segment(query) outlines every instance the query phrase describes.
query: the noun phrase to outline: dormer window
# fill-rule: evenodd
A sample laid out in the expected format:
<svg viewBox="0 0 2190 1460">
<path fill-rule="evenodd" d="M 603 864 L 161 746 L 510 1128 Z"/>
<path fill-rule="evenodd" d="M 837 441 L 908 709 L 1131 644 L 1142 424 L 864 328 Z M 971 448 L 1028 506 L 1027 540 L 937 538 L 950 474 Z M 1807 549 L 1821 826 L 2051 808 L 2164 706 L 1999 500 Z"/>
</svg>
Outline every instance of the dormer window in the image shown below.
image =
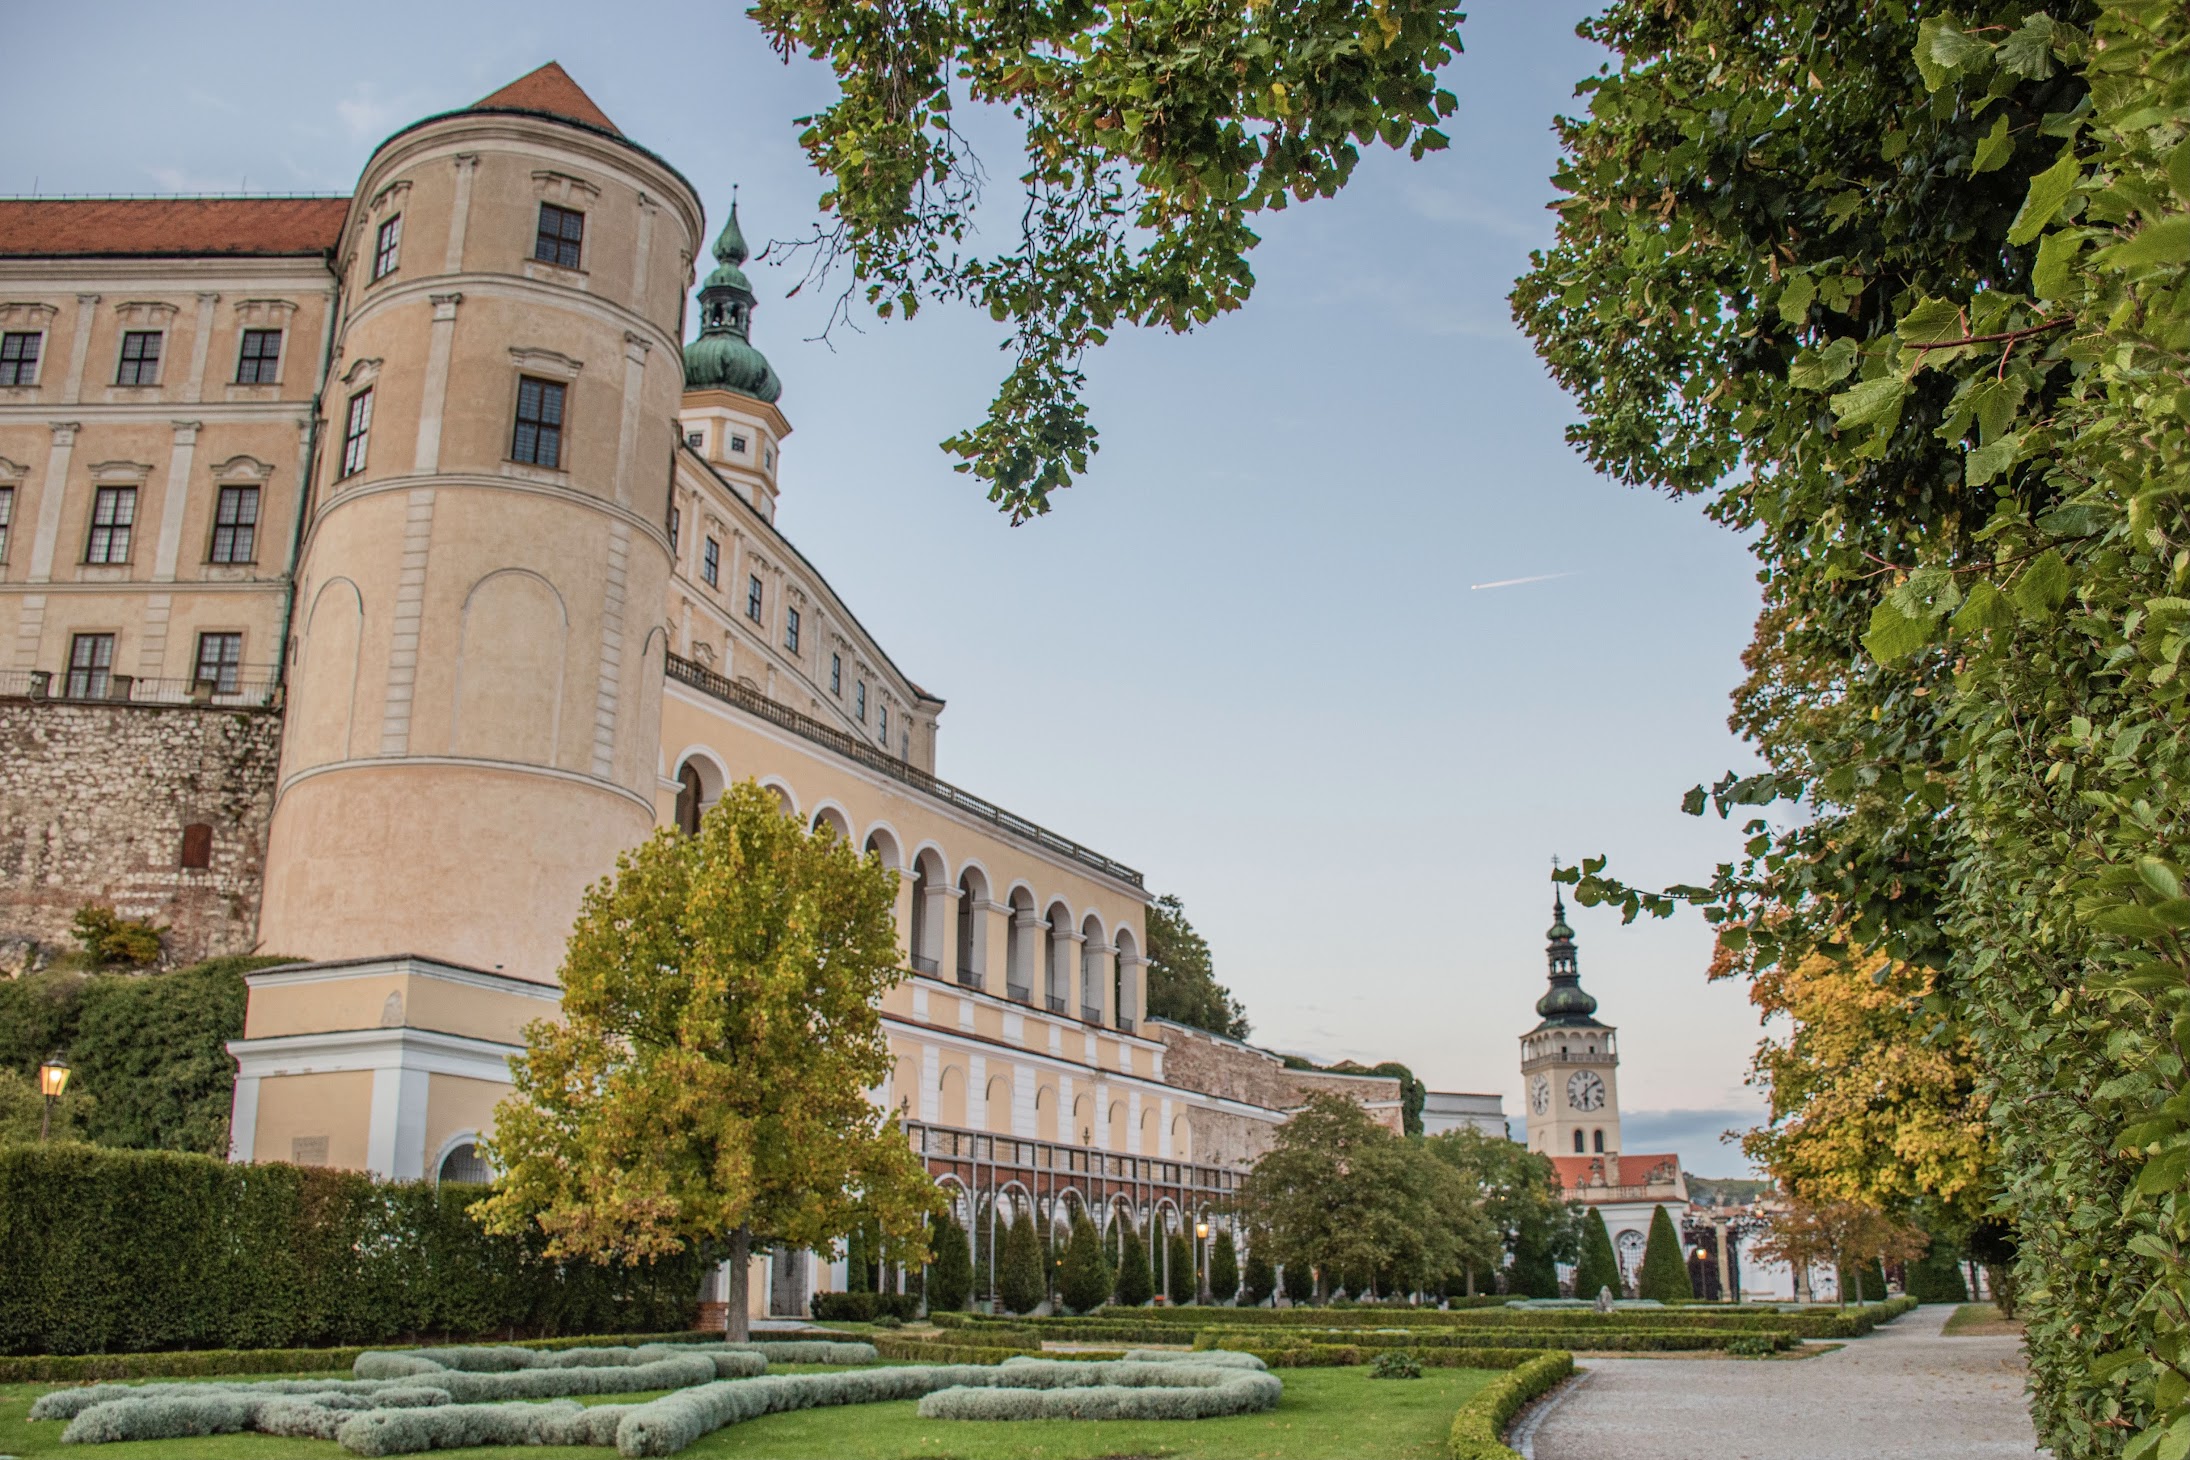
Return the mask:
<svg viewBox="0 0 2190 1460">
<path fill-rule="evenodd" d="M 571 269 L 580 268 L 584 221 L 584 213 L 543 202 L 540 207 L 534 254 L 535 260 Z"/>
</svg>

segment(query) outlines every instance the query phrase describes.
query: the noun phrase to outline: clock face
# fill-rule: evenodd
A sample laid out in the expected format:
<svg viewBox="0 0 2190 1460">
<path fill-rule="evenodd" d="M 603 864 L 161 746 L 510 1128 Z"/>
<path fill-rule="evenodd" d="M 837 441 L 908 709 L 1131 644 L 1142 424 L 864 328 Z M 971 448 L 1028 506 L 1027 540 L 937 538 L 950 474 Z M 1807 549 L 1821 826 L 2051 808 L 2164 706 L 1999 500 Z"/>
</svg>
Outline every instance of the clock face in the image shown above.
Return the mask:
<svg viewBox="0 0 2190 1460">
<path fill-rule="evenodd" d="M 1547 1076 L 1538 1074 L 1532 1083 L 1530 1094 L 1531 1107 L 1536 1114 L 1541 1115 L 1548 1113 L 1551 1101 L 1551 1085 Z"/>
<path fill-rule="evenodd" d="M 1603 1106 L 1606 1094 L 1605 1086 L 1601 1078 L 1593 1072 L 1584 1070 L 1573 1074 L 1567 1083 L 1567 1098 L 1573 1108 L 1583 1111 L 1595 1111 Z"/>
</svg>

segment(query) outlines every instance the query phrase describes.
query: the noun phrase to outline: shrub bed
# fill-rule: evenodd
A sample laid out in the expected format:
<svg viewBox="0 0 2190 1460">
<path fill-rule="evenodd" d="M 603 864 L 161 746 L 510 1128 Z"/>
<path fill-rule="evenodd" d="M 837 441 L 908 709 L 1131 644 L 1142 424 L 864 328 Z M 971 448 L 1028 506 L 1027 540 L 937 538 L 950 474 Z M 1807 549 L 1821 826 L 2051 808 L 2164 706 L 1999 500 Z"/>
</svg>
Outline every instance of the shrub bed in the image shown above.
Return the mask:
<svg viewBox="0 0 2190 1460">
<path fill-rule="evenodd" d="M 0 1383 L 31 1382 L 74 1382 L 144 1378 L 212 1377 L 231 1374 L 334 1371 L 351 1369 L 366 1347 L 218 1350 L 192 1350 L 114 1354 L 0 1356 Z M 643 1334 L 593 1334 L 513 1341 L 515 1346 L 548 1351 L 604 1346 L 627 1347 L 649 1344 L 721 1344 L 721 1331 L 685 1331 Z"/>
<path fill-rule="evenodd" d="M 893 1360 L 945 1365 L 997 1365 L 1014 1356 L 1028 1356 L 1040 1353 L 1039 1341 L 1025 1347 L 950 1343 L 880 1333 L 873 1335 L 874 1346 L 882 1357 Z"/>
<path fill-rule="evenodd" d="M 255 1350 L 362 1345 L 440 1335 L 612 1333 L 690 1328 L 704 1255 L 696 1251 L 635 1268 L 549 1261 L 535 1240 L 488 1235 L 464 1213 L 479 1190 L 421 1182 L 387 1184 L 360 1173 L 274 1164 L 237 1164 L 179 1152 L 111 1149 L 67 1143 L 0 1148 L 0 1354 L 61 1355 L 168 1350 Z"/>
<path fill-rule="evenodd" d="M 1322 1330 L 1284 1334 L 1285 1344 L 1343 1344 L 1370 1352 L 1403 1349 L 1429 1351 L 1499 1346 L 1515 1350 L 1545 1351 L 1563 1348 L 1615 1352 L 1679 1352 L 1723 1349 L 1734 1343 L 1762 1344 L 1771 1352 L 1793 1347 L 1797 1337 L 1787 1330 L 1619 1330 L 1591 1332 L 1502 1328 L 1491 1332 L 1446 1333 L 1353 1332 L 1345 1330 Z M 1270 1341 L 1267 1333 L 1205 1330 L 1194 1335 L 1195 1348 L 1256 1350 Z"/>
<path fill-rule="evenodd" d="M 920 1312 L 918 1295 L 865 1292 L 815 1293 L 810 1300 L 810 1314 L 817 1321 L 844 1322 L 869 1322 L 886 1317 L 904 1321 L 916 1318 Z"/>
<path fill-rule="evenodd" d="M 1488 1386 L 1457 1411 L 1447 1442 L 1454 1460 L 1520 1460 L 1504 1443 L 1504 1432 L 1521 1408 L 1568 1378 L 1574 1370 L 1571 1353 L 1554 1352 L 1531 1359 Z"/>
<path fill-rule="evenodd" d="M 1282 1382 L 1261 1368 L 1137 1362 L 1086 1366 L 1079 1374 L 1047 1372 L 1040 1387 L 1022 1387 L 1016 1380 L 1028 1370 L 1015 1364 L 1001 1369 L 997 1388 L 955 1387 L 927 1395 L 918 1405 L 921 1418 L 971 1420 L 1075 1419 L 1080 1420 L 1185 1420 L 1258 1412 L 1274 1408 L 1282 1397 Z"/>
</svg>

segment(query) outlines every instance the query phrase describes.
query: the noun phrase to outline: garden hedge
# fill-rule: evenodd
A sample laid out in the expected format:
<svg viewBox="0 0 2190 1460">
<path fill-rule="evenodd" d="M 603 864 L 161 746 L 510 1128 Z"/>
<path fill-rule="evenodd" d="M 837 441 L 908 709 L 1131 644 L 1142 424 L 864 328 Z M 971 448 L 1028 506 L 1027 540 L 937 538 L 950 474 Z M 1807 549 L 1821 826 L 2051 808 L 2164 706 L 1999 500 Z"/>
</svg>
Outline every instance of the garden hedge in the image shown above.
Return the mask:
<svg viewBox="0 0 2190 1460">
<path fill-rule="evenodd" d="M 535 1241 L 487 1234 L 464 1212 L 479 1190 L 425 1183 L 385 1183 L 358 1173 L 275 1164 L 233 1164 L 200 1155 L 55 1144 L 0 1148 L 0 1354 L 68 1355 L 150 1351 L 340 1347 L 437 1336 L 595 1334 L 690 1328 L 696 1315 L 702 1257 L 694 1251 L 636 1268 L 548 1261 Z"/>
<path fill-rule="evenodd" d="M 869 1322 L 882 1317 L 910 1320 L 919 1316 L 920 1299 L 916 1294 L 860 1292 L 817 1293 L 809 1300 L 810 1314 L 818 1322 Z"/>
<path fill-rule="evenodd" d="M 1515 1368 L 1486 1387 L 1460 1408 L 1449 1431 L 1448 1444 L 1453 1460 L 1520 1460 L 1504 1443 L 1505 1429 L 1524 1406 L 1570 1377 L 1573 1371 L 1573 1355 L 1562 1351 L 1539 1356 Z"/>
<path fill-rule="evenodd" d="M 1718 1330 L 1692 1328 L 1664 1330 L 1636 1329 L 1579 1334 L 1571 1330 L 1501 1329 L 1488 1333 L 1388 1333 L 1335 1330 L 1285 1333 L 1284 1347 L 1299 1344 L 1341 1344 L 1363 1351 L 1413 1350 L 1427 1353 L 1444 1349 L 1481 1350 L 1493 1347 L 1540 1352 L 1565 1348 L 1603 1352 L 1687 1352 L 1724 1350 L 1735 1344 L 1762 1345 L 1765 1351 L 1782 1351 L 1798 1342 L 1791 1331 L 1746 1329 Z M 1261 1352 L 1272 1336 L 1267 1332 L 1206 1330 L 1195 1335 L 1194 1347 Z"/>
</svg>

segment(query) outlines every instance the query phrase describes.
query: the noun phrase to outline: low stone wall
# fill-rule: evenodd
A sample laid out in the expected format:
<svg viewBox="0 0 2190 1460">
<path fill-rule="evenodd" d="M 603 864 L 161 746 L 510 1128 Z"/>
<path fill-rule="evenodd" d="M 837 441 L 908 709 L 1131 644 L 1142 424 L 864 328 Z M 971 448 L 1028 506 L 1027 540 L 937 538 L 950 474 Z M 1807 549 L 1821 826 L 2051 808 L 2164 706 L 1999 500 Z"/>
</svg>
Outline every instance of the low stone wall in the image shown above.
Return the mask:
<svg viewBox="0 0 2190 1460">
<path fill-rule="evenodd" d="M 0 699 L 0 972 L 22 971 L 73 947 L 69 925 L 78 906 L 96 901 L 167 927 L 166 962 L 177 963 L 254 949 L 266 844 L 278 767 L 281 721 L 278 711 L 12 699 Z M 203 868 L 184 867 L 186 835 L 203 853 Z"/>
</svg>

